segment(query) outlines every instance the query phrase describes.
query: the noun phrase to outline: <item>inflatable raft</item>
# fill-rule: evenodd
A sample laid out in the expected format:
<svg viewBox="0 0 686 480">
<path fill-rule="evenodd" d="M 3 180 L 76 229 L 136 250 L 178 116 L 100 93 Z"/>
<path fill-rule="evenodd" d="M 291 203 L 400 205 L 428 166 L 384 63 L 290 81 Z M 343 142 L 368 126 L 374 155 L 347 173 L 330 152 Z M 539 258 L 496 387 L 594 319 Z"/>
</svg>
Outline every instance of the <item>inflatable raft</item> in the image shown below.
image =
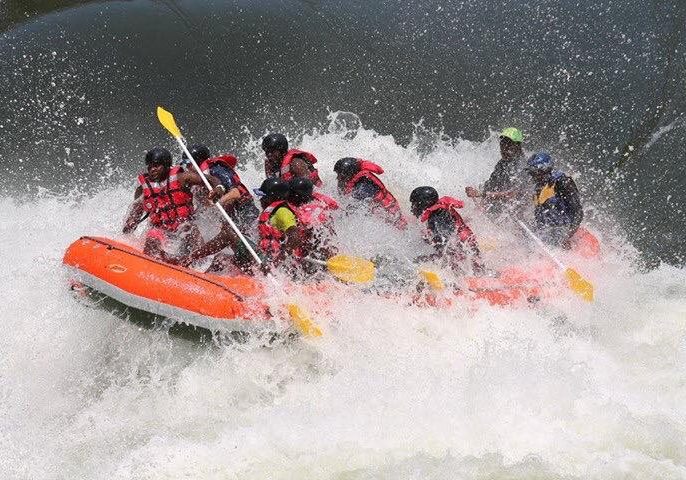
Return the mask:
<svg viewBox="0 0 686 480">
<path fill-rule="evenodd" d="M 177 323 L 187 324 L 214 332 L 270 333 L 283 334 L 283 322 L 276 322 L 267 303 L 267 293 L 259 279 L 243 276 L 230 277 L 214 275 L 167 264 L 145 255 L 135 248 L 114 240 L 98 237 L 83 237 L 69 245 L 62 262 L 73 271 L 74 280 L 129 307 L 165 317 Z M 513 266 L 503 269 L 493 277 L 465 277 L 439 293 L 413 282 L 381 294 L 390 300 L 433 308 L 450 308 L 457 303 L 467 303 L 477 308 L 482 303 L 508 308 L 518 305 L 536 303 L 568 291 L 558 268 L 548 260 L 519 267 Z M 284 292 L 313 300 L 320 312 L 332 296 L 346 296 L 349 288 L 359 289 L 360 285 L 346 285 L 333 281 L 306 284 L 288 283 L 283 285 Z M 571 254 L 586 258 L 599 259 L 601 245 L 593 234 L 585 230 L 575 241 Z M 292 313 L 288 304 L 291 320 L 297 325 L 298 312 Z M 368 293 L 380 294 L 379 289 L 370 286 Z"/>
<path fill-rule="evenodd" d="M 147 256 L 135 248 L 110 239 L 97 237 L 83 237 L 70 245 L 64 256 L 63 263 L 73 271 L 73 280 L 131 307 L 168 318 L 176 322 L 200 327 L 212 331 L 235 332 L 261 332 L 278 330 L 264 301 L 265 293 L 262 285 L 258 280 L 248 277 L 221 277 L 167 264 Z"/>
</svg>

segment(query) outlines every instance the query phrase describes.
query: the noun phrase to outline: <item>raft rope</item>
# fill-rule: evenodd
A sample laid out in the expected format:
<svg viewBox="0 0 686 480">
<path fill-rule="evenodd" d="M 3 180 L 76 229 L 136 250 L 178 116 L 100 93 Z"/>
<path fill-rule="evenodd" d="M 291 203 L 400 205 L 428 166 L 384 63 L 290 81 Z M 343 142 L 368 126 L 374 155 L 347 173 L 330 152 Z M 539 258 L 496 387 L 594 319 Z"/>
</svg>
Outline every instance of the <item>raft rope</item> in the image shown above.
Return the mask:
<svg viewBox="0 0 686 480">
<path fill-rule="evenodd" d="M 189 275 L 194 278 L 201 280 L 219 287 L 237 298 L 237 300 L 243 302 L 245 298 L 222 283 L 207 278 L 187 269 L 172 265 L 139 253 L 113 245 L 109 243 L 90 236 L 84 236 L 80 239 L 86 239 L 105 246 L 109 250 L 116 250 L 157 264 Z"/>
</svg>

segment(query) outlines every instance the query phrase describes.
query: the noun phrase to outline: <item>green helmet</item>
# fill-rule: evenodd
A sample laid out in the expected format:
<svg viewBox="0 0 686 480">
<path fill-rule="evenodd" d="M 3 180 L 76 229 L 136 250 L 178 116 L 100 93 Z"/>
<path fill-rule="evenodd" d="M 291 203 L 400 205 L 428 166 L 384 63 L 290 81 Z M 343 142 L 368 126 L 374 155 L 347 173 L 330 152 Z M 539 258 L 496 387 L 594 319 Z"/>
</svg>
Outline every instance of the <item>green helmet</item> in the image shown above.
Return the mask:
<svg viewBox="0 0 686 480">
<path fill-rule="evenodd" d="M 508 138 L 514 142 L 519 143 L 523 142 L 523 136 L 522 132 L 518 129 L 513 127 L 509 127 L 504 129 L 503 129 L 500 135 L 501 139 L 502 137 Z"/>
</svg>

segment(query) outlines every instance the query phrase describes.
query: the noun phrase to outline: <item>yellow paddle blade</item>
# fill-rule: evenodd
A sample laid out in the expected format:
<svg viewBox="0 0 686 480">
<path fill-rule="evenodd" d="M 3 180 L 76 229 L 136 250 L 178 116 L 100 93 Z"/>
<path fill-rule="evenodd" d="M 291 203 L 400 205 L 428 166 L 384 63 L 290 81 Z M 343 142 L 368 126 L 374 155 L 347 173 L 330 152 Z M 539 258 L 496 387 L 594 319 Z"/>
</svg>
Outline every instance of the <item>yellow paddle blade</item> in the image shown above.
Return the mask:
<svg viewBox="0 0 686 480">
<path fill-rule="evenodd" d="M 419 272 L 420 276 L 428 283 L 431 288 L 438 291 L 443 290 L 445 286 L 440 276 L 436 272 L 424 269 L 420 269 Z"/>
<path fill-rule="evenodd" d="M 159 121 L 166 130 L 168 130 L 171 135 L 176 138 L 181 138 L 181 133 L 178 127 L 172 114 L 163 108 L 159 106 L 157 108 L 157 116 Z"/>
<path fill-rule="evenodd" d="M 352 283 L 367 283 L 372 282 L 375 278 L 375 265 L 369 260 L 362 258 L 349 256 L 340 254 L 330 258 L 325 262 L 330 273 L 343 282 Z"/>
<path fill-rule="evenodd" d="M 308 314 L 296 304 L 288 304 L 287 308 L 292 321 L 298 332 L 307 337 L 322 337 L 322 330 L 310 319 Z"/>
<path fill-rule="evenodd" d="M 592 302 L 594 298 L 594 285 L 585 279 L 575 270 L 571 268 L 567 268 L 565 271 L 565 276 L 571 289 L 585 300 L 589 302 Z"/>
</svg>

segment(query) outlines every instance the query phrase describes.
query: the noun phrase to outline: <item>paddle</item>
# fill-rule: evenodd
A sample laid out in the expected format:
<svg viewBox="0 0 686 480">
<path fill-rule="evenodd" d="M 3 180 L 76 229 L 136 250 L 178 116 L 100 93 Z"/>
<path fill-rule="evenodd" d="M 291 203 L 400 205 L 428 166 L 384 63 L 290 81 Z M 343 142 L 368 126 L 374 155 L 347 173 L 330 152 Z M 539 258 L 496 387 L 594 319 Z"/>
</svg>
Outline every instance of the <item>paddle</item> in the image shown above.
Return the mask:
<svg viewBox="0 0 686 480">
<path fill-rule="evenodd" d="M 161 107 L 157 106 L 157 116 L 159 121 L 166 130 L 174 137 L 202 180 L 208 190 L 212 192 L 212 187 L 195 160 L 188 150 L 180 131 L 172 114 Z M 305 312 L 297 305 L 292 303 L 287 305 L 288 312 L 294 324 L 301 334 L 308 336 L 318 337 L 322 335 L 321 329 L 315 325 Z M 252 256 L 258 265 L 262 265 L 262 260 L 258 255 L 227 213 L 221 204 L 218 201 L 214 204 L 217 208 Z M 276 285 L 275 279 L 270 275 L 267 277 Z"/>
<path fill-rule="evenodd" d="M 361 284 L 373 282 L 376 268 L 372 261 L 362 258 L 340 254 L 332 257 L 325 261 L 314 259 L 306 256 L 304 260 L 312 263 L 324 266 L 333 276 L 346 283 L 357 283 Z"/>
<path fill-rule="evenodd" d="M 552 254 L 545 245 L 521 220 L 517 219 L 516 221 L 520 226 L 534 241 L 554 262 L 564 273 L 568 283 L 569 288 L 585 300 L 589 302 L 593 301 L 594 297 L 594 285 L 584 278 L 574 269 L 567 267 Z"/>
<path fill-rule="evenodd" d="M 435 272 L 430 270 L 424 269 L 420 269 L 418 272 L 421 277 L 428 283 L 431 288 L 437 291 L 442 291 L 445 287 L 444 283 L 439 275 Z"/>
<path fill-rule="evenodd" d="M 376 265 L 371 261 L 367 259 L 347 255 L 339 254 L 325 261 L 314 259 L 307 257 L 303 260 L 327 267 L 328 271 L 336 278 L 346 283 L 366 284 L 374 281 L 376 274 Z M 445 285 L 438 273 L 427 269 L 420 269 L 417 273 L 435 290 L 440 291 L 444 289 Z"/>
</svg>

